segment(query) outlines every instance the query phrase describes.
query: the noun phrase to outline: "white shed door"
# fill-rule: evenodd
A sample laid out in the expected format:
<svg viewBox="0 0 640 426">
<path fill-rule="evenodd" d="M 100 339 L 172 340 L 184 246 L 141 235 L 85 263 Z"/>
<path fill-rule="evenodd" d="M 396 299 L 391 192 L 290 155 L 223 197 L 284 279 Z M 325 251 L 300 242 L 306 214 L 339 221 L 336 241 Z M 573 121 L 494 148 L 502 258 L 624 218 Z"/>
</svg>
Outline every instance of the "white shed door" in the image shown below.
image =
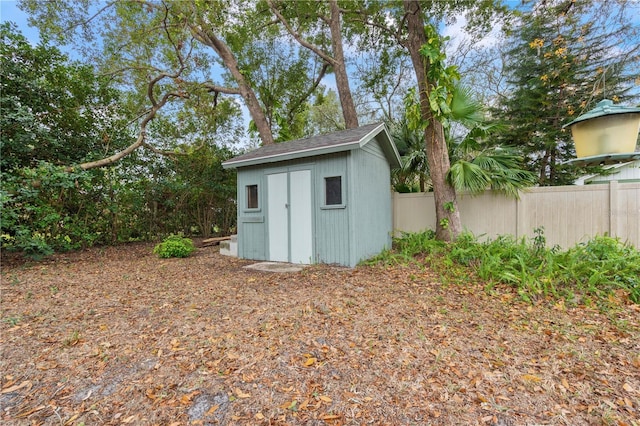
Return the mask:
<svg viewBox="0 0 640 426">
<path fill-rule="evenodd" d="M 290 173 L 290 207 L 289 211 L 290 217 L 290 243 L 291 251 L 290 262 L 295 263 L 310 264 L 312 260 L 312 242 L 311 177 L 310 170 L 302 170 Z"/>
<path fill-rule="evenodd" d="M 302 170 L 268 175 L 267 180 L 268 199 L 267 203 L 268 213 L 268 232 L 269 260 L 308 264 L 312 259 L 312 224 L 311 175 L 310 170 Z"/>
<path fill-rule="evenodd" d="M 280 173 L 268 175 L 268 206 L 268 224 L 269 260 L 287 262 L 289 250 L 288 247 L 289 236 L 288 229 L 288 196 L 287 173 Z"/>
</svg>

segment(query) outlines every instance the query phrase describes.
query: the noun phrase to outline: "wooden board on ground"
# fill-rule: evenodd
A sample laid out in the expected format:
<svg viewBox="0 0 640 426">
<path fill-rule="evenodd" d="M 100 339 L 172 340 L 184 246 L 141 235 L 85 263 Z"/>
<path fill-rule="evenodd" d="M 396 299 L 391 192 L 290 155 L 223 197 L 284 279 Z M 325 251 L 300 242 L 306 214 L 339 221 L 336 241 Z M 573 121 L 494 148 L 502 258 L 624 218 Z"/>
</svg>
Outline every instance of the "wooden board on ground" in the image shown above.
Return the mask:
<svg viewBox="0 0 640 426">
<path fill-rule="evenodd" d="M 232 237 L 230 236 L 226 236 L 222 237 L 218 237 L 210 238 L 202 240 L 202 246 L 204 247 L 208 246 L 217 245 L 222 241 L 228 240 Z"/>
</svg>

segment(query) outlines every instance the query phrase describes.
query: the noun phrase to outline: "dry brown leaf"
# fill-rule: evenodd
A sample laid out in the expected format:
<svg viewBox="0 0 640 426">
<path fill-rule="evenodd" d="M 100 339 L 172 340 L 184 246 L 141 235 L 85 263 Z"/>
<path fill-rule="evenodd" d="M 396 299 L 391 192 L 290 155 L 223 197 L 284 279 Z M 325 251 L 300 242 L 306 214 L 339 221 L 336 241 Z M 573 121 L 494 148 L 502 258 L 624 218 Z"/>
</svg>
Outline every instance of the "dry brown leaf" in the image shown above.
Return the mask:
<svg viewBox="0 0 640 426">
<path fill-rule="evenodd" d="M 265 417 L 261 412 L 257 412 L 259 413 L 256 413 L 254 417 L 258 420 L 264 420 L 265 418 Z"/>
<path fill-rule="evenodd" d="M 299 406 L 299 410 L 305 410 L 307 409 L 310 402 L 310 401 L 307 397 Z"/>
<path fill-rule="evenodd" d="M 64 423 L 64 425 L 68 425 L 70 424 L 77 419 L 80 415 L 80 413 L 76 413 Z"/>
<path fill-rule="evenodd" d="M 320 395 L 322 396 L 319 396 L 319 399 L 324 402 L 331 403 L 332 401 L 332 399 L 324 395 Z"/>
<path fill-rule="evenodd" d="M 526 374 L 522 376 L 522 380 L 528 382 L 539 383 L 543 380 L 539 377 L 531 374 Z"/>
<path fill-rule="evenodd" d="M 156 399 L 155 391 L 152 389 L 148 389 L 145 391 L 145 395 L 150 399 L 153 401 L 157 400 Z"/>
<path fill-rule="evenodd" d="M 28 380 L 27 380 L 20 383 L 22 384 L 12 386 L 4 389 L 0 392 L 2 394 L 10 393 L 22 389 L 26 387 L 29 389 L 32 387 L 32 382 Z"/>
<path fill-rule="evenodd" d="M 281 405 L 280 404 L 280 408 L 287 409 L 292 409 L 292 407 L 296 407 L 297 405 L 297 400 L 294 399 L 290 402 L 286 402 Z"/>
<path fill-rule="evenodd" d="M 209 416 L 213 415 L 220 406 L 219 404 L 213 406 L 206 412 L 205 416 Z"/>
<path fill-rule="evenodd" d="M 26 411 L 21 412 L 15 416 L 18 418 L 24 418 L 29 416 L 34 413 L 43 409 L 47 407 L 43 405 L 39 406 L 28 410 Z"/>
<path fill-rule="evenodd" d="M 121 423 L 128 424 L 134 422 L 135 418 L 136 420 L 136 415 L 132 415 L 128 417 L 124 419 L 123 419 Z"/>
<path fill-rule="evenodd" d="M 243 392 L 240 388 L 236 388 L 234 393 L 236 397 L 244 399 L 245 398 L 249 398 L 252 396 L 248 393 Z"/>
<path fill-rule="evenodd" d="M 623 386 L 622 386 L 625 391 L 630 393 L 634 393 L 636 392 L 634 388 L 628 383 L 625 382 Z"/>
<path fill-rule="evenodd" d="M 54 361 L 48 361 L 50 362 L 46 362 L 40 363 L 36 365 L 36 369 L 40 370 L 41 371 L 45 371 L 59 367 L 58 366 L 58 364 Z"/>
<path fill-rule="evenodd" d="M 326 415 L 321 415 L 319 418 L 323 420 L 333 420 L 340 419 L 341 417 L 340 415 L 332 414 L 324 414 Z"/>
<path fill-rule="evenodd" d="M 182 396 L 180 400 L 180 402 L 184 405 L 189 405 L 192 401 L 195 396 L 200 394 L 202 392 L 198 391 L 195 391 L 191 392 Z"/>
<path fill-rule="evenodd" d="M 317 360 L 317 359 L 313 357 L 309 357 L 304 363 L 304 365 L 308 367 L 313 365 Z"/>
</svg>

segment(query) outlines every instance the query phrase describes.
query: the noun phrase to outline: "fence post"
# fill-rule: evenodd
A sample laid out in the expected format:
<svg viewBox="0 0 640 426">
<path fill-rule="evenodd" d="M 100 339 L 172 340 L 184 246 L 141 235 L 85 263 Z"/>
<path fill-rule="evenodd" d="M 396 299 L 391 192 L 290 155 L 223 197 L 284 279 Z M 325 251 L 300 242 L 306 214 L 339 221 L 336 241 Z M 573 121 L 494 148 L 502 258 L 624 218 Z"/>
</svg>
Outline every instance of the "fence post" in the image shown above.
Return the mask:
<svg viewBox="0 0 640 426">
<path fill-rule="evenodd" d="M 618 217 L 619 213 L 618 198 L 618 182 L 614 180 L 609 182 L 609 236 L 614 237 L 618 237 Z"/>
<path fill-rule="evenodd" d="M 392 195 L 392 236 L 395 236 L 395 234 L 398 228 L 397 219 L 397 203 L 398 201 L 397 196 L 397 192 L 393 190 L 391 191 Z"/>
<path fill-rule="evenodd" d="M 527 195 L 522 190 L 519 195 L 521 196 L 515 200 L 516 204 L 516 239 L 520 239 L 528 231 L 525 229 L 526 223 L 526 216 L 528 213 L 525 208 L 524 203 L 524 199 Z"/>
</svg>

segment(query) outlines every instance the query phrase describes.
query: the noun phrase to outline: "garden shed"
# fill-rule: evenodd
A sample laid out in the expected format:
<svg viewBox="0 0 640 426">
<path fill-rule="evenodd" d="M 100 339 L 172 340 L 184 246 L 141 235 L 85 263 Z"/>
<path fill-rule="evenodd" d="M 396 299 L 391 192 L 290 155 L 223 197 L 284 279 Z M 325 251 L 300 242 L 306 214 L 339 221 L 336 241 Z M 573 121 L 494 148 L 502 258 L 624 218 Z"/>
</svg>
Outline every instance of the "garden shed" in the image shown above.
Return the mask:
<svg viewBox="0 0 640 426">
<path fill-rule="evenodd" d="M 242 258 L 307 264 L 314 263 L 326 263 L 354 266 L 360 261 L 378 253 L 391 245 L 392 221 L 392 196 L 390 180 L 391 169 L 400 166 L 399 154 L 384 124 L 379 123 L 307 138 L 265 146 L 222 163 L 224 168 L 237 168 L 238 256 Z"/>
</svg>

